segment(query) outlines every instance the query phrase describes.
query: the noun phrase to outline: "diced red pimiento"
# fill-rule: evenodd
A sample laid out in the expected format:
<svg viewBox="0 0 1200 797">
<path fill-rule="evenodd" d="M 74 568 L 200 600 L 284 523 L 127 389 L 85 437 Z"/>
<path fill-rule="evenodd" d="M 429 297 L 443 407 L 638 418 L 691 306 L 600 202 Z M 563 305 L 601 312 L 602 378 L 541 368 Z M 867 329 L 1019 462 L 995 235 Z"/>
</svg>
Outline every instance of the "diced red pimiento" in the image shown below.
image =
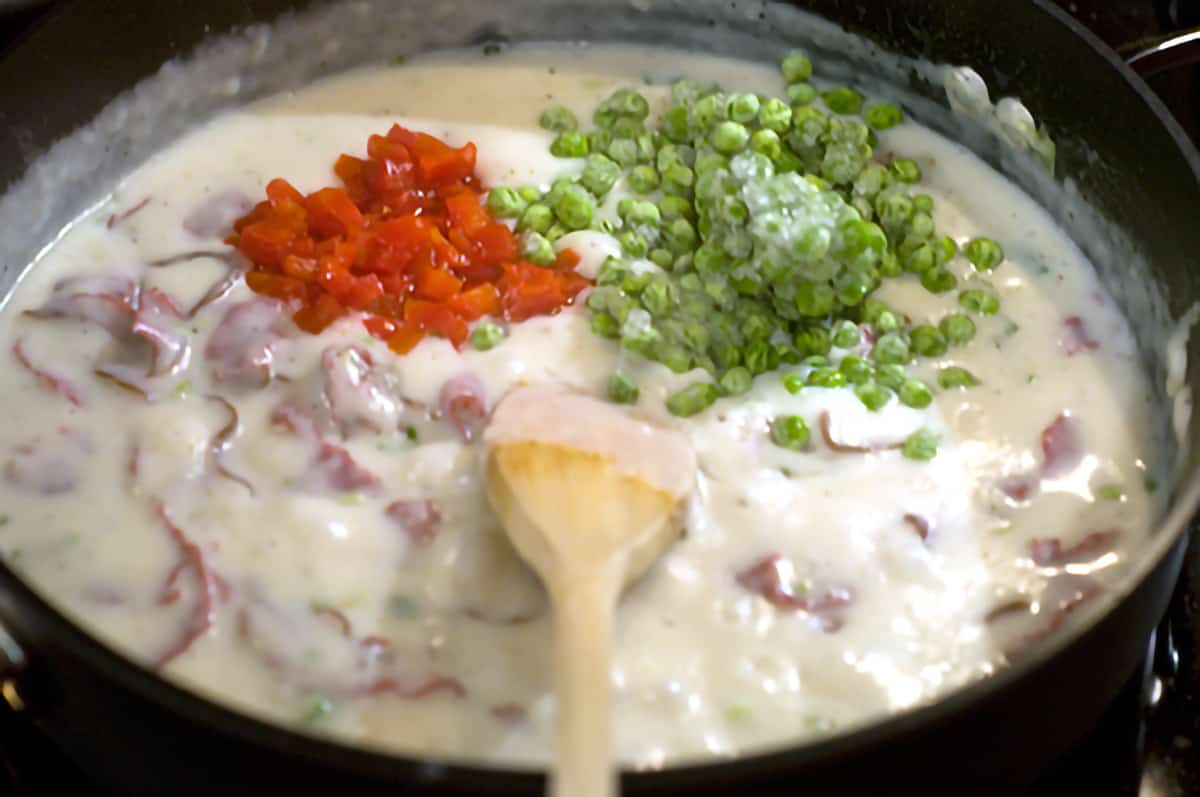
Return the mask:
<svg viewBox="0 0 1200 797">
<path fill-rule="evenodd" d="M 1120 535 L 1119 531 L 1109 530 L 1088 534 L 1075 544 L 1065 548 L 1058 538 L 1036 539 L 1030 541 L 1030 556 L 1036 565 L 1044 567 L 1059 567 L 1067 565 L 1090 562 L 1111 551 L 1113 546 Z"/>
<path fill-rule="evenodd" d="M 1068 358 L 1082 352 L 1099 348 L 1099 343 L 1091 337 L 1087 329 L 1085 320 L 1078 316 L 1071 316 L 1064 319 L 1063 324 L 1063 331 L 1058 343 Z"/>
<path fill-rule="evenodd" d="M 787 611 L 801 611 L 817 616 L 822 620 L 823 630 L 833 631 L 840 627 L 840 622 L 836 617 L 828 616 L 833 611 L 850 605 L 852 597 L 848 590 L 841 588 L 828 589 L 816 595 L 798 593 L 784 571 L 787 564 L 779 554 L 770 554 L 761 558 L 736 574 L 737 584 L 763 598 L 774 607 Z"/>
<path fill-rule="evenodd" d="M 410 684 L 388 677 L 381 678 L 356 691 L 356 696 L 394 696 L 406 699 L 418 699 L 428 697 L 440 692 L 448 692 L 452 697 L 463 698 L 467 692 L 462 683 L 456 679 L 439 676 L 429 676 L 423 680 Z"/>
<path fill-rule="evenodd" d="M 241 191 L 231 189 L 212 194 L 187 213 L 182 223 L 184 230 L 198 238 L 206 239 L 219 238 L 225 235 L 237 219 L 243 216 L 253 208 L 254 202 L 250 197 Z"/>
<path fill-rule="evenodd" d="M 24 312 L 25 316 L 37 319 L 73 320 L 96 325 L 106 330 L 115 337 L 120 337 L 128 334 L 135 316 L 140 285 L 128 278 L 111 276 L 69 277 L 56 284 L 48 301 L 42 307 Z"/>
<path fill-rule="evenodd" d="M 147 196 L 139 202 L 127 209 L 123 211 L 111 214 L 106 223 L 106 227 L 110 229 L 127 220 L 135 215 L 147 206 L 151 202 L 151 197 Z"/>
<path fill-rule="evenodd" d="M 914 513 L 906 513 L 903 517 L 904 522 L 909 525 L 922 541 L 927 541 L 930 533 L 930 522 L 924 517 Z"/>
<path fill-rule="evenodd" d="M 13 343 L 12 352 L 18 363 L 32 374 L 39 385 L 48 391 L 60 396 L 75 407 L 83 407 L 83 402 L 78 389 L 65 378 L 38 367 L 33 364 L 24 348 L 24 340 L 19 338 Z"/>
<path fill-rule="evenodd" d="M 345 437 L 357 427 L 378 433 L 396 429 L 404 406 L 387 378 L 377 370 L 371 354 L 360 346 L 350 345 L 327 348 L 322 356 L 324 394 L 334 423 Z"/>
<path fill-rule="evenodd" d="M 224 384 L 239 387 L 263 387 L 271 380 L 273 349 L 282 339 L 280 328 L 286 307 L 283 303 L 269 298 L 257 297 L 231 306 L 213 331 L 205 350 L 205 357 L 212 365 L 215 379 Z"/>
<path fill-rule="evenodd" d="M 81 432 L 68 427 L 61 427 L 51 433 L 42 434 L 15 446 L 4 470 L 5 478 L 13 485 L 33 493 L 45 496 L 59 495 L 72 491 L 78 485 L 85 461 L 92 453 L 91 441 Z"/>
<path fill-rule="evenodd" d="M 197 602 L 192 614 L 177 640 L 168 647 L 154 662 L 155 669 L 161 669 L 186 652 L 211 629 L 215 615 L 215 603 L 218 589 L 202 549 L 187 536 L 171 519 L 162 503 L 157 501 L 156 512 L 182 557 L 182 570 L 178 564 L 166 584 L 171 587 L 182 572 L 189 570 L 193 573 L 197 588 Z M 164 591 L 163 596 L 170 594 Z"/>
<path fill-rule="evenodd" d="M 218 395 L 209 395 L 208 399 L 221 405 L 226 412 L 228 419 L 225 425 L 217 432 L 209 446 L 209 454 L 214 470 L 224 477 L 245 487 L 252 497 L 256 494 L 254 487 L 246 478 L 236 473 L 230 466 L 227 461 L 235 441 L 241 432 L 240 420 L 236 407 L 226 399 Z"/>
<path fill-rule="evenodd" d="M 458 349 L 466 342 L 469 323 L 489 314 L 512 321 L 558 312 L 591 283 L 576 272 L 579 257 L 566 250 L 546 269 L 521 261 L 516 233 L 489 212 L 475 168 L 476 150 L 472 143 L 456 149 L 429 135 L 395 126 L 384 136 L 372 135 L 367 142 L 366 159 L 343 154 L 333 168 L 342 185 L 322 188 L 306 195 L 280 178 L 267 185 L 267 198 L 233 224 L 233 234 L 226 239 L 252 263 L 245 282 L 254 292 L 299 303 L 292 317 L 299 328 L 315 335 L 342 317 L 354 314 L 396 353 L 406 354 L 428 336 L 443 337 Z"/>
<path fill-rule="evenodd" d="M 902 442 L 866 444 L 847 443 L 836 439 L 832 431 L 833 422 L 829 411 L 823 411 L 819 419 L 819 429 L 823 442 L 828 449 L 837 453 L 852 453 L 863 454 L 898 449 L 902 446 Z"/>
<path fill-rule="evenodd" d="M 399 525 L 411 543 L 418 546 L 428 546 L 434 540 L 442 517 L 431 499 L 403 499 L 394 501 L 387 506 L 385 511 L 388 517 Z"/>
<path fill-rule="evenodd" d="M 322 606 L 314 608 L 314 613 L 321 617 L 329 619 L 338 629 L 342 636 L 348 637 L 352 637 L 352 627 L 350 621 L 345 614 L 336 608 Z"/>
<path fill-rule="evenodd" d="M 451 424 L 465 442 L 471 442 L 481 432 L 488 413 L 486 391 L 481 381 L 474 374 L 464 374 L 448 379 L 441 389 L 438 400 L 439 416 Z"/>
<path fill-rule="evenodd" d="M 151 352 L 150 366 L 146 376 L 152 378 L 174 373 L 186 367 L 190 354 L 190 345 L 187 333 L 179 330 L 179 323 L 183 318 L 182 312 L 170 296 L 154 287 L 141 290 L 131 331 L 149 344 Z"/>
<path fill-rule="evenodd" d="M 381 485 L 381 481 L 375 474 L 358 464 L 347 450 L 327 440 L 321 433 L 312 417 L 298 408 L 284 403 L 273 411 L 272 422 L 286 429 L 310 443 L 314 450 L 305 473 L 298 484 L 299 488 L 322 492 L 337 492 L 376 491 Z"/>
<path fill-rule="evenodd" d="M 493 717 L 505 724 L 510 726 L 522 724 L 529 718 L 525 708 L 515 703 L 505 703 L 493 706 L 490 711 Z"/>
<path fill-rule="evenodd" d="M 1048 426 L 1042 431 L 1041 440 L 1043 455 L 1042 478 L 1053 478 L 1074 468 L 1080 461 L 1084 453 L 1084 447 L 1075 421 L 1067 413 L 1062 413 Z"/>
</svg>

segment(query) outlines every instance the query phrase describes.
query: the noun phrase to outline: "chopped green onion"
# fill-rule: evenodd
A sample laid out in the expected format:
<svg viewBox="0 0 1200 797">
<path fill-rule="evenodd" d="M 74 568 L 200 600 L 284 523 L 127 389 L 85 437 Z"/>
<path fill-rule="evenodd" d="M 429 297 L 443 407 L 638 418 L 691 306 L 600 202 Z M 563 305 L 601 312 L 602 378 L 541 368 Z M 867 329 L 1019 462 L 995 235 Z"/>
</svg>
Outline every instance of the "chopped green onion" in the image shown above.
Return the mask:
<svg viewBox="0 0 1200 797">
<path fill-rule="evenodd" d="M 315 701 L 304 713 L 302 720 L 305 724 L 312 724 L 318 722 L 332 714 L 335 708 L 335 704 L 330 698 L 322 696 Z"/>
</svg>

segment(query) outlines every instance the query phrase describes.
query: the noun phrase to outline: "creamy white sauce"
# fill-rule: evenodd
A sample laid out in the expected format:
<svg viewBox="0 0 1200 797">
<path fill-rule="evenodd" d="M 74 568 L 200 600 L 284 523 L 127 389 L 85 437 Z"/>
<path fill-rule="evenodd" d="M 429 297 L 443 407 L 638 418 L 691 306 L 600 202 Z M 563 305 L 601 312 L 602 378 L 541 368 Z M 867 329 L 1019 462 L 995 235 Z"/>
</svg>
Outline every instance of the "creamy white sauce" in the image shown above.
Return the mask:
<svg viewBox="0 0 1200 797">
<path fill-rule="evenodd" d="M 684 430 L 698 454 L 700 487 L 689 511 L 686 535 L 627 596 L 618 614 L 613 667 L 617 755 L 631 767 L 657 767 L 699 757 L 728 756 L 847 728 L 923 703 L 995 670 L 1015 633 L 984 621 L 990 609 L 1017 596 L 1037 597 L 1058 570 L 1031 563 L 1030 540 L 1057 537 L 1068 547 L 1092 531 L 1120 530 L 1113 551 L 1067 570 L 1109 581 L 1148 534 L 1151 504 L 1141 483 L 1149 462 L 1150 399 L 1128 328 L 1080 252 L 1036 205 L 963 149 L 911 123 L 880 135 L 880 147 L 920 160 L 940 230 L 961 242 L 982 233 L 1000 240 L 1009 258 L 990 278 L 1003 303 L 1000 316 L 980 320 L 977 338 L 940 361 L 968 367 L 983 383 L 972 390 L 942 392 L 924 412 L 892 404 L 873 415 L 846 391 L 784 391 L 776 374 L 758 378 L 750 392 L 683 422 L 665 414 L 664 397 L 696 378 L 633 358 L 594 334 L 582 307 L 517 325 L 498 348 L 483 353 L 431 339 L 399 359 L 348 319 L 318 337 L 291 332 L 272 350 L 277 380 L 266 390 L 233 391 L 214 381 L 204 348 L 228 308 L 252 295 L 241 284 L 186 324 L 192 356 L 153 404 L 93 377 L 93 366 L 108 355 L 109 335 L 95 326 L 22 317 L 20 311 L 42 306 L 63 277 L 115 274 L 146 281 L 191 307 L 225 271 L 219 258 L 148 270 L 146 263 L 197 249 L 223 250 L 219 233 L 199 239 L 180 222 L 209 198 L 232 190 L 257 199 L 270 179 L 283 175 L 305 192 L 333 183 L 332 162 L 397 121 L 458 143 L 477 142 L 481 176 L 490 183 L 546 185 L 571 165 L 550 156 L 536 117 L 548 102 L 564 103 L 583 117 L 610 91 L 649 74 L 718 79 L 729 88 L 781 89 L 776 71 L 753 64 L 660 51 L 600 47 L 583 50 L 519 50 L 483 61 L 462 54 L 338 78 L 215 120 L 180 141 L 123 182 L 107 206 L 78 224 L 30 271 L 0 322 L 5 351 L 20 337 L 31 361 L 76 385 L 83 407 L 74 408 L 14 366 L 0 382 L 0 405 L 22 421 L 0 429 L 0 451 L 7 457 L 32 440 L 66 450 L 79 471 L 74 489 L 47 498 L 8 480 L 0 483 L 8 523 L 0 527 L 0 553 L 41 591 L 95 633 L 139 661 L 152 665 L 177 639 L 200 595 L 190 571 L 179 578 L 179 601 L 163 603 L 164 583 L 181 554 L 154 508 L 157 502 L 200 549 L 229 592 L 214 587 L 214 625 L 164 673 L 208 696 L 260 715 L 372 747 L 517 764 L 546 762 L 553 747 L 551 628 L 541 588 L 500 535 L 482 492 L 480 451 L 410 404 L 435 405 L 446 381 L 468 372 L 480 379 L 490 406 L 517 384 L 556 383 L 598 395 L 617 364 L 642 386 L 638 412 Z M 358 430 L 334 441 L 383 482 L 375 492 L 312 488 L 312 443 L 270 422 L 281 400 L 322 410 L 322 353 L 351 343 L 366 348 L 402 403 L 354 406 L 355 414 L 388 419 L 387 433 Z M 770 444 L 767 420 L 782 413 L 815 420 L 828 411 L 839 440 L 890 443 L 923 426 L 940 430 L 944 442 L 932 463 L 915 464 L 891 449 L 869 454 L 793 453 Z M 740 584 L 736 575 L 770 554 L 813 595 L 839 588 L 853 597 L 830 615 L 778 609 Z M 1063 412 L 1073 420 L 1087 453 L 1021 503 L 996 487 L 1040 468 L 1042 431 Z M 432 542 L 416 544 L 384 510 L 401 499 L 434 502 L 441 517 Z M 912 281 L 899 281 L 880 296 L 920 320 L 954 311 L 954 293 L 933 297 Z M 208 446 L 229 420 L 214 391 L 235 404 L 241 428 L 226 463 L 255 490 L 214 474 Z M 362 692 L 383 678 L 416 689 L 432 672 L 463 685 L 462 697 L 443 687 L 420 699 Z M 1081 318 L 1097 347 L 1067 358 L 1060 347 L 1065 316 Z M 589 274 L 615 244 L 596 233 L 575 237 Z M 344 638 L 325 608 L 336 608 L 350 622 L 354 639 Z M 373 635 L 388 639 L 391 658 L 357 642 Z M 910 513 L 929 522 L 926 542 L 904 518 Z M 302 720 L 323 695 L 333 711 Z M 970 283 L 971 267 L 960 257 L 951 268 Z M 105 221 L 149 199 L 110 230 Z M 1100 500 L 1102 486 L 1119 486 L 1119 498 Z"/>
</svg>

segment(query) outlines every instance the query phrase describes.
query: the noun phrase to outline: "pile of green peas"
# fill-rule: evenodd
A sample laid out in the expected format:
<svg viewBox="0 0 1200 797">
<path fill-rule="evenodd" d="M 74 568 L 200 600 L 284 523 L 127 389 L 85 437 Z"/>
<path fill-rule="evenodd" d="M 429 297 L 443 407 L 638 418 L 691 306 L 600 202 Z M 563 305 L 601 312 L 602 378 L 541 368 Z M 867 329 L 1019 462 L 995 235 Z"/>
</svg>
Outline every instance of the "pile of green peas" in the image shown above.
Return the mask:
<svg viewBox="0 0 1200 797">
<path fill-rule="evenodd" d="M 555 241 L 569 232 L 592 229 L 614 235 L 623 255 L 606 260 L 587 299 L 593 332 L 680 374 L 701 368 L 711 376 L 669 396 L 666 409 L 682 418 L 700 413 L 721 397 L 747 393 L 756 377 L 788 366 L 784 386 L 792 392 L 808 387 L 849 388 L 871 412 L 894 400 L 919 409 L 932 403 L 934 389 L 905 370 L 918 357 L 936 358 L 976 337 L 975 317 L 997 314 L 1000 300 L 988 289 L 970 286 L 959 291 L 960 310 L 933 324 L 907 325 L 902 314 L 871 296 L 883 281 L 911 273 L 933 294 L 960 289 L 948 263 L 961 254 L 981 276 L 999 266 L 1005 255 L 997 242 L 979 236 L 963 246 L 936 231 L 934 197 L 915 189 L 922 177 L 920 164 L 909 158 L 876 159 L 877 133 L 902 123 L 903 111 L 891 103 L 869 103 L 855 88 L 843 87 L 821 92 L 811 82 L 813 63 L 803 52 L 792 52 L 780 64 L 787 86 L 783 97 L 724 92 L 717 86 L 684 79 L 672 84 L 666 107 L 653 116 L 649 100 L 633 88 L 620 88 L 595 108 L 586 133 L 574 113 L 561 105 L 544 109 L 539 124 L 556 135 L 549 149 L 557 158 L 584 159 L 578 175 L 557 179 L 546 192 L 528 188 L 493 188 L 487 202 L 494 216 L 515 220 L 527 261 L 546 266 L 555 261 Z M 789 415 L 771 437 L 788 448 L 804 448 L 810 441 L 803 420 Z M 978 381 L 962 367 L 939 370 L 937 384 L 943 390 L 972 387 Z M 637 402 L 638 386 L 619 372 L 609 380 L 609 397 L 616 402 Z M 926 435 L 902 450 L 916 460 L 936 449 L 936 437 Z M 598 209 L 615 189 L 621 192 L 616 221 L 602 217 Z M 490 329 L 479 341 L 490 348 L 501 338 Z"/>
</svg>

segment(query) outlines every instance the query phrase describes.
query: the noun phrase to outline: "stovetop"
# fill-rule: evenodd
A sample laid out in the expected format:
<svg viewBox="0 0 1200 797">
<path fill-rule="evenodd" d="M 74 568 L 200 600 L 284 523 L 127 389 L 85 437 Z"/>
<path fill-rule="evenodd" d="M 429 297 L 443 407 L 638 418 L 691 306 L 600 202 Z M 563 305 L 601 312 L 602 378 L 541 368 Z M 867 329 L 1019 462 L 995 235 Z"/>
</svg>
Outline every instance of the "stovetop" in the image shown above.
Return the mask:
<svg viewBox="0 0 1200 797">
<path fill-rule="evenodd" d="M 1184 571 L 1167 615 L 1149 647 L 1144 668 L 1131 679 L 1094 730 L 1037 785 L 1029 797 L 1055 797 L 1075 794 L 1120 797 L 1192 797 L 1200 794 L 1200 534 L 1194 534 Z M 1122 54 L 1129 55 L 1166 34 L 1200 26 L 1200 0 L 1054 0 Z M 0 796 L 29 797 L 63 794 L 88 797 L 100 794 L 84 774 L 60 755 L 46 740 L 0 711 Z M 1148 81 L 1193 137 L 1200 143 L 1200 66 L 1184 66 L 1157 75 Z M 0 0 L 0 50 L 45 13 L 46 2 Z"/>
</svg>

